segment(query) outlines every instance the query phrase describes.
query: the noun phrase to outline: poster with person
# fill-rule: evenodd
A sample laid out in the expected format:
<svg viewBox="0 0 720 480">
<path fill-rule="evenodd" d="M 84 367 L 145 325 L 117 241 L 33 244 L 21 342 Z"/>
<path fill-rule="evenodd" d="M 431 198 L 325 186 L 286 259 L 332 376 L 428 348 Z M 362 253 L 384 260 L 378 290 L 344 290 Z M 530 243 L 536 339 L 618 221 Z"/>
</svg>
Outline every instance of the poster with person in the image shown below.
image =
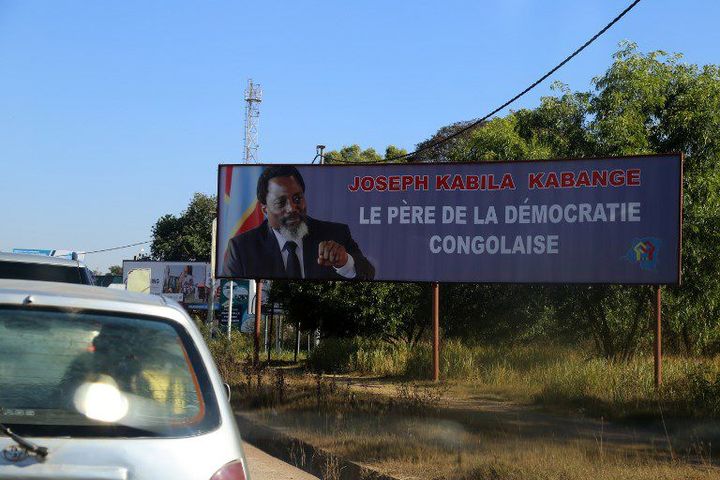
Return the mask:
<svg viewBox="0 0 720 480">
<path fill-rule="evenodd" d="M 220 165 L 218 181 L 217 278 L 317 280 L 467 282 L 675 284 L 680 281 L 680 256 L 682 156 L 674 154 L 563 160 L 428 164 L 282 165 Z"/>
<path fill-rule="evenodd" d="M 206 307 L 211 286 L 210 276 L 211 272 L 210 263 L 198 262 L 171 262 L 149 261 L 135 261 L 125 260 L 123 264 L 123 279 L 126 283 L 130 272 L 136 269 L 150 269 L 150 293 L 163 296 L 180 302 L 191 308 L 200 307 Z"/>
</svg>

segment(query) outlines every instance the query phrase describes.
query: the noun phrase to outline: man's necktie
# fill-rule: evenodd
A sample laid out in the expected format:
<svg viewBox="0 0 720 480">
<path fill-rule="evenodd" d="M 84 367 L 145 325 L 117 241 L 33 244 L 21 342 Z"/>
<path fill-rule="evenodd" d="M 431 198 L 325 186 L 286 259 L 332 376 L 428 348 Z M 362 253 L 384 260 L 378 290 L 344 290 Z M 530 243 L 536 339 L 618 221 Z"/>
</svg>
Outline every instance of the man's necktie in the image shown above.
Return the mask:
<svg viewBox="0 0 720 480">
<path fill-rule="evenodd" d="M 286 276 L 289 278 L 302 278 L 301 266 L 296 251 L 298 244 L 292 241 L 287 241 L 284 248 L 287 250 L 288 254 L 286 268 Z"/>
</svg>

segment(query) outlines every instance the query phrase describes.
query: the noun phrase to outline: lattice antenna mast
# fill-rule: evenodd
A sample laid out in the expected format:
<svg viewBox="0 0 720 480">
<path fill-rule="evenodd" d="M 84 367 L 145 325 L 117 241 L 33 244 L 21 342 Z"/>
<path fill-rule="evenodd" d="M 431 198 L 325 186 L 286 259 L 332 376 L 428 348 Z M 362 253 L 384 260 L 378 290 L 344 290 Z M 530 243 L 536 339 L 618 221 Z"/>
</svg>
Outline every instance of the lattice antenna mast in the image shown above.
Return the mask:
<svg viewBox="0 0 720 480">
<path fill-rule="evenodd" d="M 245 163 L 258 163 L 258 156 L 257 152 L 259 147 L 258 140 L 259 105 L 262 100 L 262 87 L 258 84 L 254 84 L 250 78 L 245 93 L 246 108 L 245 111 L 245 131 L 244 154 L 244 159 Z"/>
</svg>

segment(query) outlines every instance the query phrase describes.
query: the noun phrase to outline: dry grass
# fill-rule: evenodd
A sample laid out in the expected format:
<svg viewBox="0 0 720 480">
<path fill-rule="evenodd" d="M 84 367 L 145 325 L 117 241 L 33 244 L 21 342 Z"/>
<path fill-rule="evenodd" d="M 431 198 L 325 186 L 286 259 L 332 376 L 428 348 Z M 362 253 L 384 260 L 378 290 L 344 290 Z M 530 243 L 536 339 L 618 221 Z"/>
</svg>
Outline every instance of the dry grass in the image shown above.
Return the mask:
<svg viewBox="0 0 720 480">
<path fill-rule="evenodd" d="M 472 404 L 471 396 L 453 400 L 455 387 L 397 382 L 366 382 L 314 375 L 291 375 L 284 379 L 284 402 L 278 402 L 276 398 L 264 407 L 252 409 L 250 415 L 258 420 L 341 456 L 400 478 L 435 479 L 637 479 L 703 479 L 720 478 L 720 469 L 714 468 L 709 446 L 696 439 L 684 445 L 669 444 L 662 430 L 619 427 L 577 418 L 572 419 L 546 414 L 515 404 L 481 401 Z M 268 374 L 264 389 L 275 384 L 272 374 Z M 244 391 L 246 401 L 253 392 Z"/>
<path fill-rule="evenodd" d="M 615 362 L 596 357 L 580 348 L 546 344 L 505 347 L 478 345 L 467 346 L 455 339 L 443 343 L 441 350 L 441 376 L 452 383 L 467 386 L 478 393 L 499 395 L 521 401 L 538 403 L 550 407 L 569 407 L 593 416 L 606 418 L 655 417 L 659 415 L 659 401 L 666 414 L 672 417 L 720 418 L 720 358 L 696 358 L 665 356 L 663 365 L 664 385 L 659 391 L 655 388 L 652 356 L 639 356 L 628 362 Z M 366 340 L 328 339 L 308 359 L 315 371 L 364 374 L 416 380 L 427 378 L 431 369 L 430 345 L 420 345 L 412 350 L 403 345 L 394 347 Z"/>
<path fill-rule="evenodd" d="M 336 454 L 400 478 L 469 480 L 474 479 L 718 479 L 720 475 L 715 459 L 720 453 L 720 358 L 693 359 L 666 357 L 664 365 L 665 384 L 659 392 L 654 388 L 652 358 L 642 357 L 623 363 L 605 361 L 575 349 L 558 346 L 522 346 L 509 349 L 445 342 L 442 352 L 442 376 L 449 380 L 439 386 L 418 380 L 429 372 L 429 349 L 426 345 L 412 351 L 402 346 L 394 348 L 365 341 L 326 342 L 308 361 L 317 368 L 350 373 L 346 376 L 294 373 L 281 369 L 250 369 L 242 358 L 248 358 L 246 345 L 212 344 L 219 366 L 236 389 L 235 406 L 259 420 Z M 337 465 L 325 465 L 328 479 L 338 476 Z M 634 423 L 608 423 L 605 418 L 633 419 Z M 539 411 L 537 404 L 561 414 Z"/>
</svg>

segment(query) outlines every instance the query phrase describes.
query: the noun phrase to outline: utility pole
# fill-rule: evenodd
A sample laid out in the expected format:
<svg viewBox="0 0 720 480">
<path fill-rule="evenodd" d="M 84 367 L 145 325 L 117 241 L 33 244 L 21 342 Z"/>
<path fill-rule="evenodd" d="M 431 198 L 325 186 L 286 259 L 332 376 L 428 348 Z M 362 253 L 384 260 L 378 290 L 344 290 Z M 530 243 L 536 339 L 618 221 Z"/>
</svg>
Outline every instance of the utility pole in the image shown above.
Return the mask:
<svg viewBox="0 0 720 480">
<path fill-rule="evenodd" d="M 245 100 L 246 104 L 245 115 L 244 163 L 248 164 L 258 162 L 258 137 L 259 105 L 262 101 L 262 87 L 258 84 L 254 84 L 250 78 L 245 93 Z M 257 366 L 259 362 L 261 309 L 262 283 L 261 279 L 251 280 L 250 291 L 255 291 L 255 306 L 254 311 L 255 315 L 254 336 L 254 365 Z M 252 296 L 248 297 L 248 312 L 251 308 Z"/>
</svg>

